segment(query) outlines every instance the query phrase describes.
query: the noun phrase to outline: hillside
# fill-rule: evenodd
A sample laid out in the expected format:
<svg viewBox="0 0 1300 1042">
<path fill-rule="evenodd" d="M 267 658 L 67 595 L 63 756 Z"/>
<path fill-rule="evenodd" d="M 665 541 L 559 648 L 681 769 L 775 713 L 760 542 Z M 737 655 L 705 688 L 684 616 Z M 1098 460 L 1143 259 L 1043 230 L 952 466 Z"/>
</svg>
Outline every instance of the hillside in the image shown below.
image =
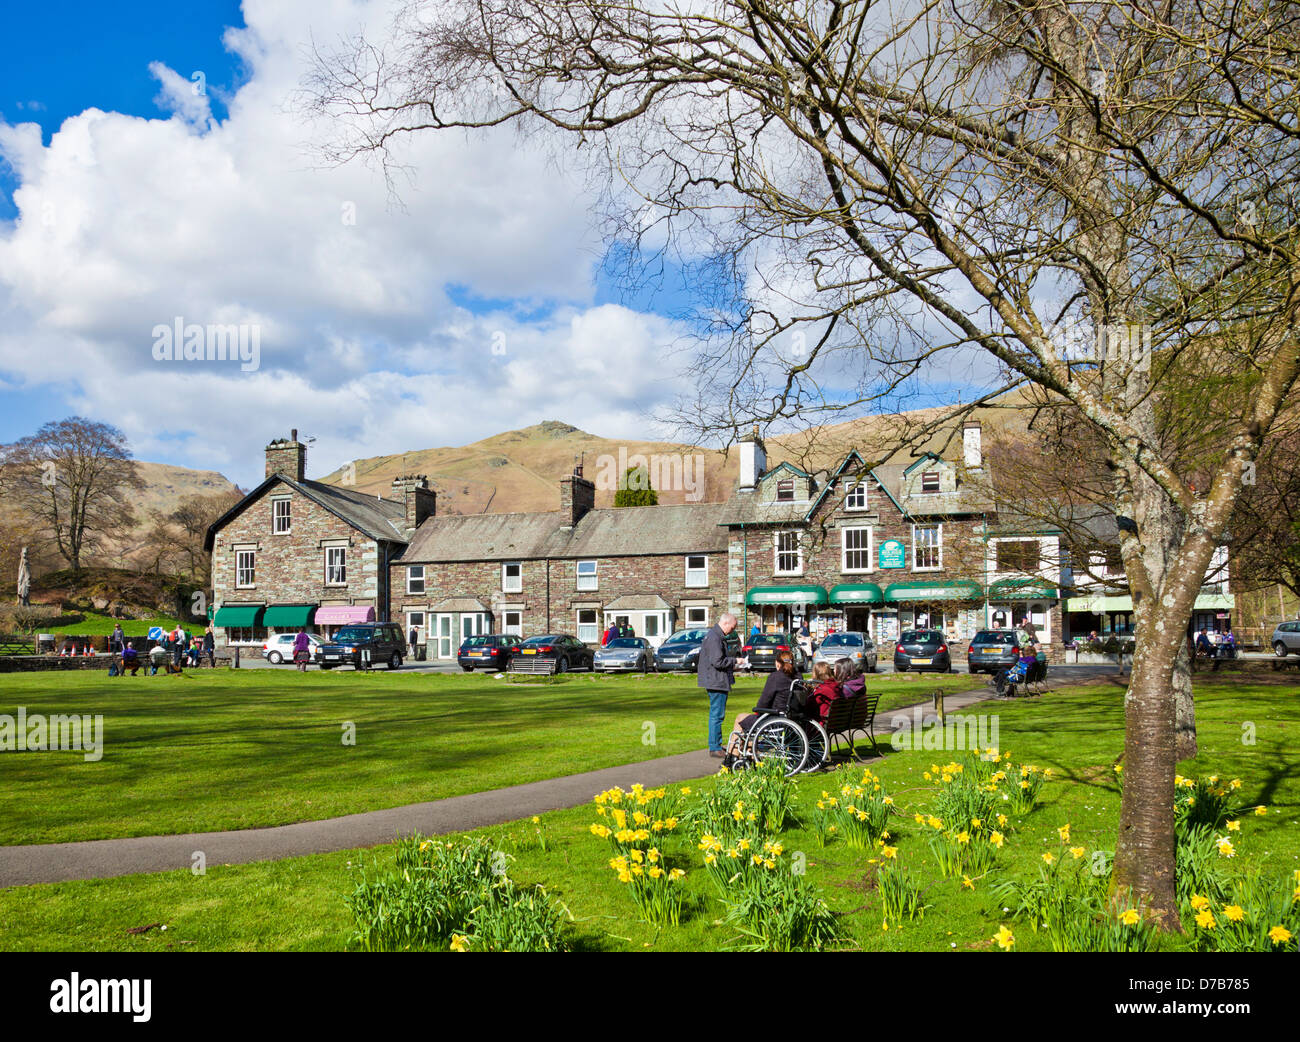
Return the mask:
<svg viewBox="0 0 1300 1042">
<path fill-rule="evenodd" d="M 677 504 L 686 501 L 721 501 L 728 497 L 738 477 L 739 455 L 682 443 L 602 438 L 553 419 L 461 446 L 419 449 L 400 454 L 359 459 L 321 478 L 322 482 L 352 486 L 373 495 L 389 495 L 393 478 L 403 474 L 426 474 L 438 494 L 438 513 L 455 514 L 544 511 L 558 508 L 558 482 L 581 459 L 585 475 L 597 483 L 596 506 L 612 506 L 614 486 L 622 464 L 641 454 L 660 480 L 655 482 L 661 504 Z M 903 458 L 926 449 L 951 456 L 960 452 L 960 431 L 951 442 L 946 436 L 915 437 L 917 428 L 948 410 L 928 409 L 852 420 L 765 438 L 770 465 L 786 459 L 810 471 L 836 464 L 851 449 L 856 449 L 873 462 Z M 978 415 L 987 432 L 1010 430 L 1024 422 L 1023 414 L 1012 408 L 981 409 Z"/>
</svg>

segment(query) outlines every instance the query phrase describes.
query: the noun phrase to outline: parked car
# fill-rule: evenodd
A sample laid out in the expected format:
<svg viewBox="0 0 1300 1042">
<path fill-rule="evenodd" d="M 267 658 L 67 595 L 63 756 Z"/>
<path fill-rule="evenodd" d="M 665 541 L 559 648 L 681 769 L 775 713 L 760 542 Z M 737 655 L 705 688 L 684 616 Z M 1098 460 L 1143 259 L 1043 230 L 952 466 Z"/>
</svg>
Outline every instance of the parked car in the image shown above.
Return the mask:
<svg viewBox="0 0 1300 1042">
<path fill-rule="evenodd" d="M 1271 639 L 1273 651 L 1277 657 L 1283 658 L 1292 653 L 1300 653 L 1300 621 L 1281 622 L 1276 628 Z"/>
<path fill-rule="evenodd" d="M 895 648 L 894 667 L 897 672 L 905 672 L 910 670 L 944 672 L 951 672 L 951 655 L 944 635 L 941 631 L 933 629 L 907 630 L 901 634 Z"/>
<path fill-rule="evenodd" d="M 521 657 L 539 660 L 553 659 L 556 664 L 553 670 L 558 673 L 579 669 L 594 670 L 594 651 L 571 634 L 551 634 L 530 637 L 511 648 L 511 661 Z"/>
<path fill-rule="evenodd" d="M 847 658 L 856 665 L 860 665 L 864 672 L 876 672 L 878 657 L 877 650 L 868 633 L 854 631 L 846 631 L 827 635 L 811 658 L 813 665 L 822 660 L 833 664 L 842 658 Z"/>
<path fill-rule="evenodd" d="M 272 664 L 279 664 L 293 661 L 293 649 L 297 634 L 289 633 L 272 635 L 262 646 L 262 657 Z M 310 649 L 313 663 L 319 660 L 320 650 L 324 642 L 320 637 L 314 634 L 307 634 L 311 644 Z"/>
<path fill-rule="evenodd" d="M 670 635 L 655 652 L 656 668 L 661 671 L 685 670 L 692 672 L 698 672 L 698 654 L 708 628 L 681 629 Z M 725 638 L 729 656 L 740 658 L 741 646 L 740 637 L 735 630 Z"/>
<path fill-rule="evenodd" d="M 620 637 L 613 639 L 605 646 L 596 651 L 594 655 L 594 668 L 601 672 L 650 672 L 656 670 L 656 660 L 655 651 L 645 637 Z"/>
<path fill-rule="evenodd" d="M 971 642 L 968 651 L 968 672 L 972 674 L 980 672 L 987 672 L 994 675 L 1002 669 L 1009 669 L 1018 661 L 1020 652 L 1016 631 L 1009 629 L 996 629 L 977 632 Z"/>
<path fill-rule="evenodd" d="M 777 652 L 787 650 L 793 654 L 796 673 L 806 673 L 809 668 L 809 659 L 794 637 L 785 633 L 751 634 L 742 648 L 741 655 L 747 659 L 750 670 L 774 671 Z"/>
<path fill-rule="evenodd" d="M 486 668 L 496 670 L 504 669 L 509 660 L 511 649 L 522 641 L 521 637 L 511 634 L 489 634 L 467 637 L 458 648 L 457 661 L 464 671 L 471 672 L 476 668 Z"/>
<path fill-rule="evenodd" d="M 322 645 L 318 660 L 321 668 L 326 670 L 343 665 L 350 665 L 360 669 L 366 652 L 372 665 L 386 663 L 389 669 L 397 669 L 401 667 L 406 646 L 404 636 L 397 625 L 390 623 L 366 623 L 345 625 Z"/>
</svg>

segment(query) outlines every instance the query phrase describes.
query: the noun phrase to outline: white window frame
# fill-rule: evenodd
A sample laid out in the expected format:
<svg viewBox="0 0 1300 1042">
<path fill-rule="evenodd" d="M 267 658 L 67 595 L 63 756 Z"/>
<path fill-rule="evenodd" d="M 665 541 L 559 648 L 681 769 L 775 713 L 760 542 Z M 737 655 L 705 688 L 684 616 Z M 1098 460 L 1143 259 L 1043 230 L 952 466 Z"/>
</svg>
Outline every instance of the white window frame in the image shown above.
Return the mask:
<svg viewBox="0 0 1300 1042">
<path fill-rule="evenodd" d="M 796 529 L 788 529 L 775 532 L 773 536 L 774 560 L 773 574 L 787 576 L 803 574 L 803 558 L 801 532 Z M 780 568 L 781 548 L 781 540 L 782 536 L 793 536 L 795 541 L 796 565 L 795 570 L 784 570 Z M 790 554 L 787 549 L 786 555 Z"/>
<path fill-rule="evenodd" d="M 601 639 L 601 628 L 600 611 L 596 609 L 575 609 L 575 634 L 578 640 L 590 644 L 598 644 Z M 590 614 L 592 621 L 588 623 L 581 622 L 584 614 Z M 583 635 L 585 630 L 588 635 Z"/>
<path fill-rule="evenodd" d="M 522 637 L 523 630 L 522 621 L 522 610 L 511 609 L 502 611 L 502 633 Z M 513 616 L 515 621 L 511 621 Z"/>
<path fill-rule="evenodd" d="M 708 568 L 709 562 L 707 554 L 694 554 L 685 556 L 684 563 L 685 568 L 684 583 L 685 588 L 706 588 L 709 584 Z M 702 567 L 692 568 L 690 563 L 693 558 L 697 558 L 703 562 Z M 693 582 L 692 578 L 693 572 L 697 576 Z"/>
<path fill-rule="evenodd" d="M 865 511 L 869 509 L 868 484 L 865 480 L 855 480 L 847 487 L 844 499 L 844 510 L 849 511 Z M 852 501 L 860 494 L 861 500 L 859 504 Z"/>
<path fill-rule="evenodd" d="M 875 570 L 875 559 L 874 526 L 845 526 L 841 531 L 841 573 L 868 573 Z M 866 548 L 858 547 L 853 551 L 860 554 L 865 552 L 867 556 L 867 567 L 849 568 L 848 559 L 848 554 L 850 550 L 847 545 L 849 532 L 867 532 Z"/>
<path fill-rule="evenodd" d="M 696 628 L 708 626 L 709 611 L 706 606 L 689 606 L 684 609 L 684 628 Z M 702 613 L 702 617 L 697 621 L 691 619 L 692 613 Z"/>
<path fill-rule="evenodd" d="M 272 534 L 290 534 L 292 529 L 292 511 L 291 506 L 292 500 L 288 498 L 272 499 L 273 520 L 272 529 Z M 281 507 L 285 508 L 282 517 L 281 513 Z M 281 527 L 281 520 L 285 522 Z"/>
<path fill-rule="evenodd" d="M 488 629 L 485 613 L 476 612 L 460 614 L 459 634 L 461 644 L 470 637 L 487 634 Z"/>
<path fill-rule="evenodd" d="M 598 560 L 578 560 L 575 566 L 575 573 L 576 591 L 595 591 L 599 589 Z M 584 566 L 591 566 L 584 574 Z"/>
<path fill-rule="evenodd" d="M 422 594 L 426 592 L 425 570 L 423 565 L 409 565 L 407 571 L 406 594 Z M 418 587 L 415 585 L 418 581 Z"/>
<path fill-rule="evenodd" d="M 240 589 L 251 589 L 256 587 L 256 551 L 249 549 L 235 550 L 235 588 Z M 248 558 L 248 563 L 246 567 L 240 561 L 246 554 Z M 248 572 L 248 581 L 243 581 L 243 573 Z"/>
<path fill-rule="evenodd" d="M 407 610 L 406 615 L 406 626 L 404 632 L 404 637 L 409 637 L 409 633 L 412 628 L 417 629 L 417 645 L 423 644 L 426 633 L 426 613 L 422 610 Z"/>
<path fill-rule="evenodd" d="M 941 571 L 943 566 L 943 524 L 935 525 L 912 525 L 912 571 L 917 572 L 930 572 Z M 917 561 L 917 532 L 920 529 L 935 530 L 937 534 L 936 546 L 938 563 L 930 566 L 918 566 Z"/>
<path fill-rule="evenodd" d="M 342 587 L 347 586 L 347 548 L 342 546 L 324 548 L 324 585 L 332 587 Z M 331 564 L 331 555 L 341 555 L 340 563 L 336 564 Z M 332 575 L 337 575 L 341 573 L 340 578 L 331 578 Z"/>
<path fill-rule="evenodd" d="M 518 561 L 512 562 L 503 562 L 501 568 L 502 592 L 507 593 L 522 593 L 522 562 Z M 511 578 L 507 574 L 507 569 L 513 567 L 518 569 L 518 575 L 513 578 L 513 585 L 511 585 Z"/>
</svg>

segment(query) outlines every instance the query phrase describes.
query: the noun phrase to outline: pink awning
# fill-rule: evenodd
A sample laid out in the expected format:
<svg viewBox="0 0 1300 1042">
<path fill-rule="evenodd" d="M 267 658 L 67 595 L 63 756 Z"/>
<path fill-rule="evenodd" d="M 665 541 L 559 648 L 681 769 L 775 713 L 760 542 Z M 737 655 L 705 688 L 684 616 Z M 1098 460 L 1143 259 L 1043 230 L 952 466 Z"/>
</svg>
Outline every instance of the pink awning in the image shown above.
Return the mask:
<svg viewBox="0 0 1300 1042">
<path fill-rule="evenodd" d="M 315 625 L 334 625 L 375 622 L 375 611 L 373 606 L 322 606 L 316 610 L 314 619 Z"/>
</svg>

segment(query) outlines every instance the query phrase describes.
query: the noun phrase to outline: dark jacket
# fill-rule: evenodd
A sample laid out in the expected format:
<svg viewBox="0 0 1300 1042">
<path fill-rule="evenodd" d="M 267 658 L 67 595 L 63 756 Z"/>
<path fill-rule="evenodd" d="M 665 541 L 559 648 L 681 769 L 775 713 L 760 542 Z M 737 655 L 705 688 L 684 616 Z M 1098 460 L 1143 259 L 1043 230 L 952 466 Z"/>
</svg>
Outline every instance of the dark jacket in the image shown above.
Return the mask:
<svg viewBox="0 0 1300 1042">
<path fill-rule="evenodd" d="M 791 688 L 794 682 L 802 679 L 799 674 L 787 675 L 779 669 L 769 675 L 766 681 L 761 695 L 755 707 L 755 712 L 772 711 L 783 713 L 788 712 Z"/>
<path fill-rule="evenodd" d="M 710 691 L 730 691 L 734 682 L 734 671 L 737 659 L 728 656 L 725 637 L 719 626 L 715 624 L 707 632 L 701 645 L 698 661 L 698 686 Z"/>
</svg>

